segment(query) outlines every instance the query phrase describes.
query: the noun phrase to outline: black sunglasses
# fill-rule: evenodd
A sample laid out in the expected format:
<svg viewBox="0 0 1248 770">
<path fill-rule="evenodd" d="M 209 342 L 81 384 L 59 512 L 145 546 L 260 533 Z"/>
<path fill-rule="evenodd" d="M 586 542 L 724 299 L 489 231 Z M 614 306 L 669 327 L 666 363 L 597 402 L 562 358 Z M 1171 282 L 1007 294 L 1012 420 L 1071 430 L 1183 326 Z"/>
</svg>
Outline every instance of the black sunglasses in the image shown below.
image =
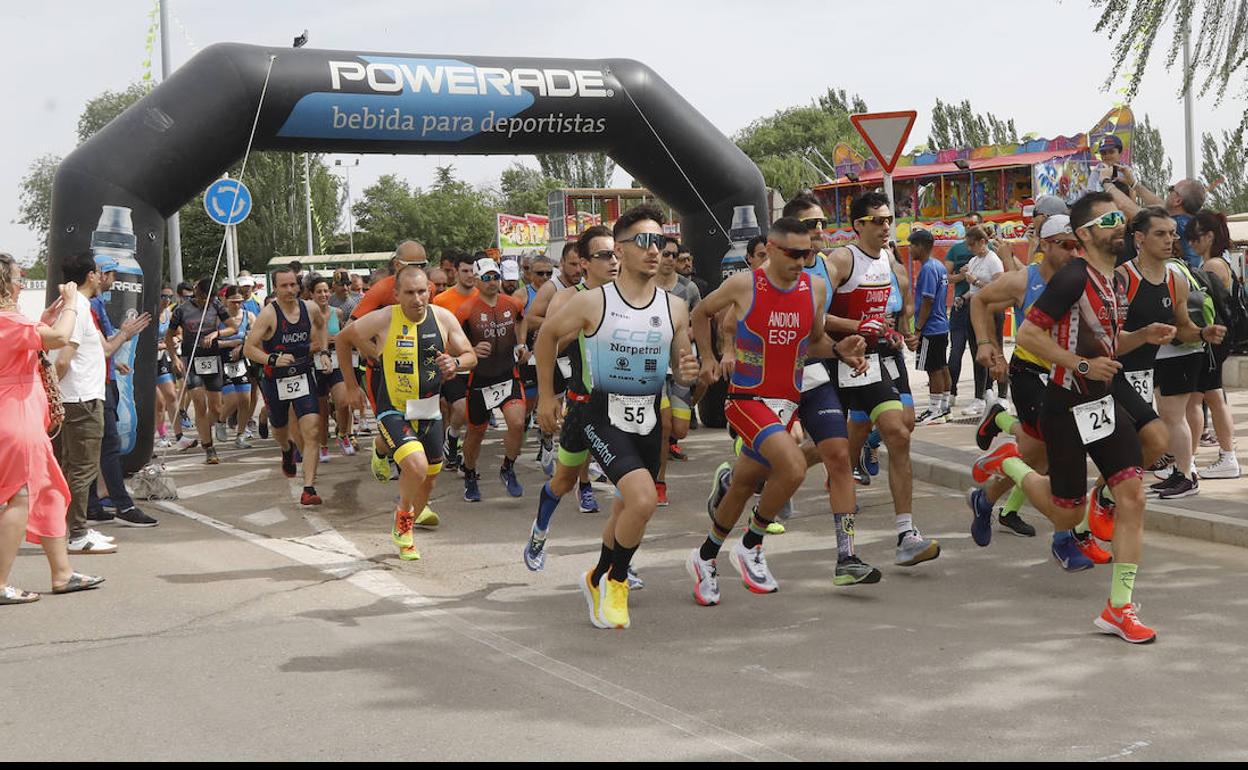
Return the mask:
<svg viewBox="0 0 1248 770">
<path fill-rule="evenodd" d="M 616 253 L 612 250 L 600 250 L 590 254 L 591 259 L 611 260 L 616 258 Z"/>
<path fill-rule="evenodd" d="M 549 278 L 553 275 L 553 271 L 532 271 L 532 274 L 539 277 Z"/>
<path fill-rule="evenodd" d="M 789 257 L 795 259 L 800 259 L 804 261 L 810 257 L 815 251 L 813 248 L 788 248 L 777 245 L 777 247 Z"/>
<path fill-rule="evenodd" d="M 635 235 L 622 241 L 635 243 L 640 249 L 647 250 L 652 246 L 662 251 L 670 240 L 666 235 L 659 233 L 652 233 L 642 232 Z"/>
<path fill-rule="evenodd" d="M 806 227 L 808 231 L 821 231 L 826 229 L 827 221 L 825 217 L 807 217 L 800 220 Z"/>
</svg>

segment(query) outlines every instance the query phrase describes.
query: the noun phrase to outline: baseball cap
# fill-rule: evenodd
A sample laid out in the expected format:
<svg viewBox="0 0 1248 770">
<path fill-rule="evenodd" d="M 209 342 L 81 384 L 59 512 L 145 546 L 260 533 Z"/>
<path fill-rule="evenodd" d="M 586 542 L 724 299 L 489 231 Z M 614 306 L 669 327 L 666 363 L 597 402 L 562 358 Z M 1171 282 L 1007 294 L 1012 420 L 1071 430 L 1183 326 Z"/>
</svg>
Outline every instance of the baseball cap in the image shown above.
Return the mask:
<svg viewBox="0 0 1248 770">
<path fill-rule="evenodd" d="M 520 271 L 518 263 L 513 260 L 504 260 L 501 265 L 501 278 L 504 280 L 519 280 L 520 276 Z"/>
<path fill-rule="evenodd" d="M 1048 239 L 1063 234 L 1073 234 L 1073 230 L 1070 222 L 1069 216 L 1064 214 L 1055 214 L 1046 219 L 1041 228 L 1040 235 L 1041 239 Z"/>
<path fill-rule="evenodd" d="M 237 276 L 236 285 L 240 287 L 255 287 L 255 281 L 254 276 L 248 275 Z"/>
<path fill-rule="evenodd" d="M 1042 214 L 1047 216 L 1062 215 L 1069 215 L 1069 207 L 1063 199 L 1057 196 L 1051 195 L 1043 195 L 1035 200 L 1033 216 Z"/>
<path fill-rule="evenodd" d="M 1123 143 L 1120 138 L 1113 134 L 1106 134 L 1102 139 L 1098 150 L 1103 151 L 1109 149 L 1115 149 L 1119 151 L 1123 151 Z"/>
<path fill-rule="evenodd" d="M 120 264 L 115 258 L 107 255 L 98 255 L 94 258 L 97 271 L 105 273 L 115 271 L 119 268 Z"/>
<path fill-rule="evenodd" d="M 492 259 L 486 257 L 477 260 L 474 264 L 474 273 L 477 277 L 481 277 L 489 273 L 500 273 L 500 269 L 497 263 Z"/>
</svg>

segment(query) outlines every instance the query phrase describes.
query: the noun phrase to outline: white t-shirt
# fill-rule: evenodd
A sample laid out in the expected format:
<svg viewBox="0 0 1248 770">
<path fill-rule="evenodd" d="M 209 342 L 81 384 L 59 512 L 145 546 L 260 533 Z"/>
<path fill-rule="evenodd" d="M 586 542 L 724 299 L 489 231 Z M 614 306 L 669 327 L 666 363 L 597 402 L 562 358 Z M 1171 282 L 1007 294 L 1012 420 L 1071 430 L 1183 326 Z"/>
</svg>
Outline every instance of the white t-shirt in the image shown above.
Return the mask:
<svg viewBox="0 0 1248 770">
<path fill-rule="evenodd" d="M 978 278 L 978 287 L 974 281 L 969 283 L 968 295 L 972 295 L 990 282 L 996 276 L 1004 272 L 1004 265 L 998 256 L 990 250 L 985 257 L 972 257 L 968 264 L 967 276 Z"/>
<path fill-rule="evenodd" d="M 63 401 L 69 403 L 80 403 L 95 400 L 104 400 L 106 384 L 106 361 L 101 336 L 93 320 L 88 299 L 79 293 L 77 300 L 75 325 L 70 337 L 70 342 L 78 346 L 64 375 L 59 382 Z M 55 351 L 58 356 L 66 353 L 67 347 Z"/>
</svg>

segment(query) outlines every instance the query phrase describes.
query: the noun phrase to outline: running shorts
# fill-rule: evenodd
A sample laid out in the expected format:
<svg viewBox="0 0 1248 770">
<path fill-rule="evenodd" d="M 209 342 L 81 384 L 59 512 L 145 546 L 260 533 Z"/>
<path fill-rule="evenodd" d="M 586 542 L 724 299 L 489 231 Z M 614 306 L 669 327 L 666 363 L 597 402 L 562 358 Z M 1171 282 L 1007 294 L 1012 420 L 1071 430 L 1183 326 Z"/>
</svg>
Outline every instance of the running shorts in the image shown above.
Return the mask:
<svg viewBox="0 0 1248 770">
<path fill-rule="evenodd" d="M 1199 386 L 1202 369 L 1208 365 L 1208 355 L 1202 352 L 1170 358 L 1160 358 L 1155 361 L 1154 372 L 1156 384 L 1162 396 L 1184 395 L 1196 392 Z"/>
<path fill-rule="evenodd" d="M 922 335 L 916 357 L 916 368 L 929 373 L 938 371 L 948 366 L 947 356 L 948 352 L 949 334 Z"/>
<path fill-rule="evenodd" d="M 291 367 L 272 368 L 270 373 L 263 375 L 260 380 L 260 390 L 269 411 L 269 423 L 275 428 L 284 428 L 289 420 L 289 412 L 293 408 L 297 419 L 310 415 L 319 415 L 319 405 L 317 379 L 309 362 Z M 290 398 L 288 394 L 301 389 L 305 395 L 300 395 Z M 299 382 L 300 377 L 306 381 L 302 386 Z M 284 394 L 289 398 L 283 399 Z"/>
<path fill-rule="evenodd" d="M 1088 456 L 1111 488 L 1129 478 L 1142 476 L 1142 452 L 1133 417 L 1118 399 L 1114 398 L 1114 426 L 1112 434 L 1084 446 L 1071 408 L 1095 400 L 1050 383 L 1044 395 L 1041 416 L 1046 444 L 1052 499 L 1057 506 L 1070 509 L 1080 507 L 1085 503 L 1087 488 L 1087 462 Z"/>
<path fill-rule="evenodd" d="M 637 470 L 646 470 L 654 481 L 658 479 L 661 451 L 667 451 L 662 445 L 661 422 L 658 418 L 661 397 L 656 393 L 653 404 L 655 425 L 647 435 L 627 432 L 614 425 L 609 417 L 607 406 L 608 396 L 600 391 L 594 393 L 586 407 L 584 434 L 591 453 L 613 483 L 618 484 L 623 477 Z"/>
<path fill-rule="evenodd" d="M 785 402 L 780 414 L 757 396 L 729 393 L 726 400 L 724 410 L 726 419 L 737 435 L 744 442 L 741 454 L 767 467 L 771 466 L 761 453 L 761 446 L 767 438 L 776 433 L 787 431 L 797 418 L 797 403 Z"/>
<path fill-rule="evenodd" d="M 514 369 L 513 371 L 493 380 L 470 378 L 468 392 L 467 416 L 469 424 L 476 427 L 485 426 L 488 422 L 492 408 L 502 408 L 514 401 L 524 402 L 524 389 Z M 492 403 L 487 407 L 487 394 Z M 500 387 L 510 382 L 510 388 Z"/>
<path fill-rule="evenodd" d="M 1009 366 L 1010 395 L 1015 406 L 1018 418 L 1025 433 L 1040 442 L 1045 440 L 1041 424 L 1041 413 L 1049 376 L 1049 371 L 1031 362 L 1012 356 Z"/>
</svg>

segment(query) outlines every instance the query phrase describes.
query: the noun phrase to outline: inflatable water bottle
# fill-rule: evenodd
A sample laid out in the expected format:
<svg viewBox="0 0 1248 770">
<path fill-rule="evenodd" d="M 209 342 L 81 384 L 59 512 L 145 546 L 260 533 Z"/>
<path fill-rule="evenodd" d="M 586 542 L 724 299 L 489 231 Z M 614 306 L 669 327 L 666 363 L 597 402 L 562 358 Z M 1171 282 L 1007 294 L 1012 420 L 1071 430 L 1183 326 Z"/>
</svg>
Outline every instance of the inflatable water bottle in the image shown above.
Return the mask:
<svg viewBox="0 0 1248 770">
<path fill-rule="evenodd" d="M 104 297 L 109 318 L 115 327 L 120 328 L 122 322 L 141 314 L 144 275 L 136 256 L 137 240 L 132 228 L 131 209 L 125 207 L 104 205 L 96 229 L 91 235 L 91 249 L 96 258 L 105 254 L 118 262 L 114 284 Z M 123 363 L 131 368 L 129 374 L 114 373 L 118 389 L 117 422 L 121 455 L 129 454 L 135 448 L 138 423 L 134 395 L 134 367 L 138 338 L 134 337 L 123 344 L 113 356 L 114 364 Z"/>
<path fill-rule="evenodd" d="M 734 212 L 732 224 L 729 234 L 732 245 L 723 258 L 721 264 L 721 282 L 736 272 L 747 269 L 748 265 L 746 258 L 746 246 L 752 238 L 761 234 L 753 205 L 748 205 L 734 207 Z"/>
</svg>

